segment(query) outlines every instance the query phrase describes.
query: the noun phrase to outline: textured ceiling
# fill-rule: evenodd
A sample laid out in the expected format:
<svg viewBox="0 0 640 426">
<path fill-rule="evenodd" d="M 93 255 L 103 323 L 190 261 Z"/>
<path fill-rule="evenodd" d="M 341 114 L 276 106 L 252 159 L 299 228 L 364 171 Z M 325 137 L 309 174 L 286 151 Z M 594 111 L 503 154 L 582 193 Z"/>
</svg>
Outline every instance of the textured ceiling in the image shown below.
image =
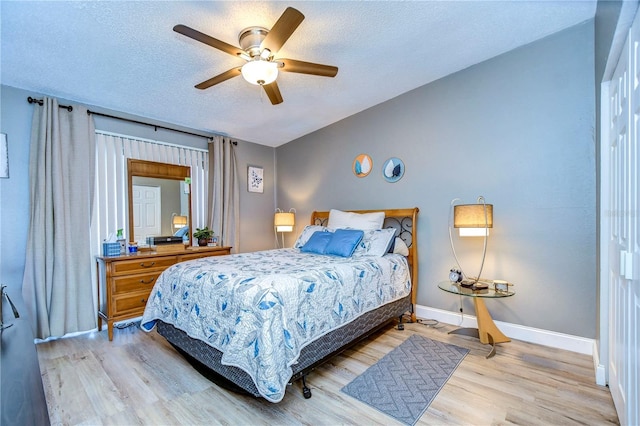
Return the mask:
<svg viewBox="0 0 640 426">
<path fill-rule="evenodd" d="M 270 146 L 280 145 L 449 74 L 594 17 L 597 1 L 375 1 L 230 2 L 214 1 L 4 1 L 0 3 L 1 25 L 1 80 L 3 84 L 203 131 L 229 135 L 235 138 Z M 203 91 L 195 89 L 194 85 L 245 62 L 171 31 L 174 25 L 181 23 L 238 47 L 238 33 L 244 28 L 255 25 L 270 28 L 288 5 L 300 10 L 306 18 L 276 56 L 338 66 L 339 71 L 335 79 L 281 72 L 277 80 L 285 102 L 273 107 L 261 89 L 237 77 Z"/>
</svg>

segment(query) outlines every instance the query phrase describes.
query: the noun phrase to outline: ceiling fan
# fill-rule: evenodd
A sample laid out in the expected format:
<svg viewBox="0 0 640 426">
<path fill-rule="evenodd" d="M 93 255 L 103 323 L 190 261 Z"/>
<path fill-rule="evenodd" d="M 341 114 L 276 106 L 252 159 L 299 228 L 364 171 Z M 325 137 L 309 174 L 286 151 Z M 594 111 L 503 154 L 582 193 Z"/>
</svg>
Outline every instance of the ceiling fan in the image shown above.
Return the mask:
<svg viewBox="0 0 640 426">
<path fill-rule="evenodd" d="M 243 66 L 235 67 L 196 85 L 197 89 L 206 89 L 215 85 L 242 74 L 249 83 L 262 86 L 273 105 L 280 104 L 283 100 L 276 79 L 279 71 L 307 74 L 328 77 L 334 77 L 338 71 L 338 67 L 290 59 L 275 58 L 276 54 L 301 23 L 304 19 L 304 15 L 293 7 L 288 7 L 270 30 L 262 27 L 249 27 L 241 31 L 239 35 L 239 43 L 241 48 L 236 47 L 181 24 L 175 26 L 172 30 L 227 53 L 247 61 Z"/>
</svg>

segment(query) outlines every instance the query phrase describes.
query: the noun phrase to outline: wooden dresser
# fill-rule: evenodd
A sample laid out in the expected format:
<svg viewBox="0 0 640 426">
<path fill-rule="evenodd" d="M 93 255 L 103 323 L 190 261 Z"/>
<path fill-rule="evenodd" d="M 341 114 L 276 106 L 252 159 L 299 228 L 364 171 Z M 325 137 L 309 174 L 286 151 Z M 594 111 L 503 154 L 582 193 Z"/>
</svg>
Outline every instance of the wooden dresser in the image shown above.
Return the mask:
<svg viewBox="0 0 640 426">
<path fill-rule="evenodd" d="M 141 252 L 136 254 L 116 256 L 97 256 L 97 273 L 99 309 L 98 314 L 98 330 L 102 331 L 102 319 L 107 321 L 109 341 L 113 340 L 113 326 L 114 322 L 142 316 L 148 298 L 158 276 L 168 267 L 180 262 L 205 257 L 226 255 L 230 254 L 231 247 L 194 247 L 171 253 Z"/>
</svg>

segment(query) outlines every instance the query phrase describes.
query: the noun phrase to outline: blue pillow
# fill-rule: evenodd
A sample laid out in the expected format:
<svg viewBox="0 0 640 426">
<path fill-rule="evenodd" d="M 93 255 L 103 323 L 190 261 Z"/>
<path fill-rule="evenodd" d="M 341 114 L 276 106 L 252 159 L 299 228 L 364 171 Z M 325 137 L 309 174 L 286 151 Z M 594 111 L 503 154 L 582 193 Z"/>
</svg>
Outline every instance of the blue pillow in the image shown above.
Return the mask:
<svg viewBox="0 0 640 426">
<path fill-rule="evenodd" d="M 301 252 L 306 252 L 310 253 L 323 254 L 325 253 L 325 249 L 331 239 L 333 234 L 329 232 L 315 231 L 311 236 L 307 242 L 300 248 Z"/>
<path fill-rule="evenodd" d="M 173 234 L 174 236 L 183 237 L 189 233 L 189 228 L 188 226 L 184 226 L 178 230 Z"/>
<path fill-rule="evenodd" d="M 337 229 L 332 235 L 331 239 L 325 249 L 323 254 L 329 254 L 344 257 L 351 257 L 355 249 L 363 237 L 364 233 L 362 230 L 342 229 Z"/>
</svg>

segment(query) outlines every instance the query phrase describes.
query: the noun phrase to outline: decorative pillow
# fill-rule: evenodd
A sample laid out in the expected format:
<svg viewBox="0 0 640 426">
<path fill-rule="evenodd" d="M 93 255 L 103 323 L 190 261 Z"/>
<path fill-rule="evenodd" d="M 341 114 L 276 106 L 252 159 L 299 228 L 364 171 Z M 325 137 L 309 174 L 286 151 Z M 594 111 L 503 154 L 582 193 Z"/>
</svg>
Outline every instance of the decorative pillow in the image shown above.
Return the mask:
<svg viewBox="0 0 640 426">
<path fill-rule="evenodd" d="M 369 255 L 381 257 L 389 251 L 390 246 L 394 240 L 395 233 L 395 229 L 391 228 L 387 228 L 383 229 L 380 229 L 365 231 L 362 240 L 358 245 L 353 255 L 356 256 L 360 256 Z"/>
<path fill-rule="evenodd" d="M 405 242 L 400 237 L 396 237 L 392 245 L 389 250 L 390 253 L 399 254 L 403 255 L 404 256 L 408 256 L 409 254 L 409 250 Z"/>
<path fill-rule="evenodd" d="M 325 250 L 333 236 L 331 232 L 315 231 L 308 240 L 300 249 L 301 253 L 302 252 L 321 254 L 325 254 Z"/>
<path fill-rule="evenodd" d="M 363 230 L 373 230 L 382 228 L 385 217 L 384 212 L 362 213 L 345 212 L 339 210 L 331 209 L 329 215 L 327 227 L 331 229 L 336 229 L 347 228 Z"/>
<path fill-rule="evenodd" d="M 360 230 L 348 229 L 337 229 L 332 235 L 330 240 L 323 253 L 333 255 L 344 257 L 351 257 L 356 247 L 361 240 L 364 234 L 364 232 Z"/>
<path fill-rule="evenodd" d="M 293 247 L 296 248 L 301 248 L 310 238 L 316 231 L 328 232 L 327 228 L 322 226 L 316 225 L 307 225 L 303 230 L 296 241 Z"/>
</svg>

